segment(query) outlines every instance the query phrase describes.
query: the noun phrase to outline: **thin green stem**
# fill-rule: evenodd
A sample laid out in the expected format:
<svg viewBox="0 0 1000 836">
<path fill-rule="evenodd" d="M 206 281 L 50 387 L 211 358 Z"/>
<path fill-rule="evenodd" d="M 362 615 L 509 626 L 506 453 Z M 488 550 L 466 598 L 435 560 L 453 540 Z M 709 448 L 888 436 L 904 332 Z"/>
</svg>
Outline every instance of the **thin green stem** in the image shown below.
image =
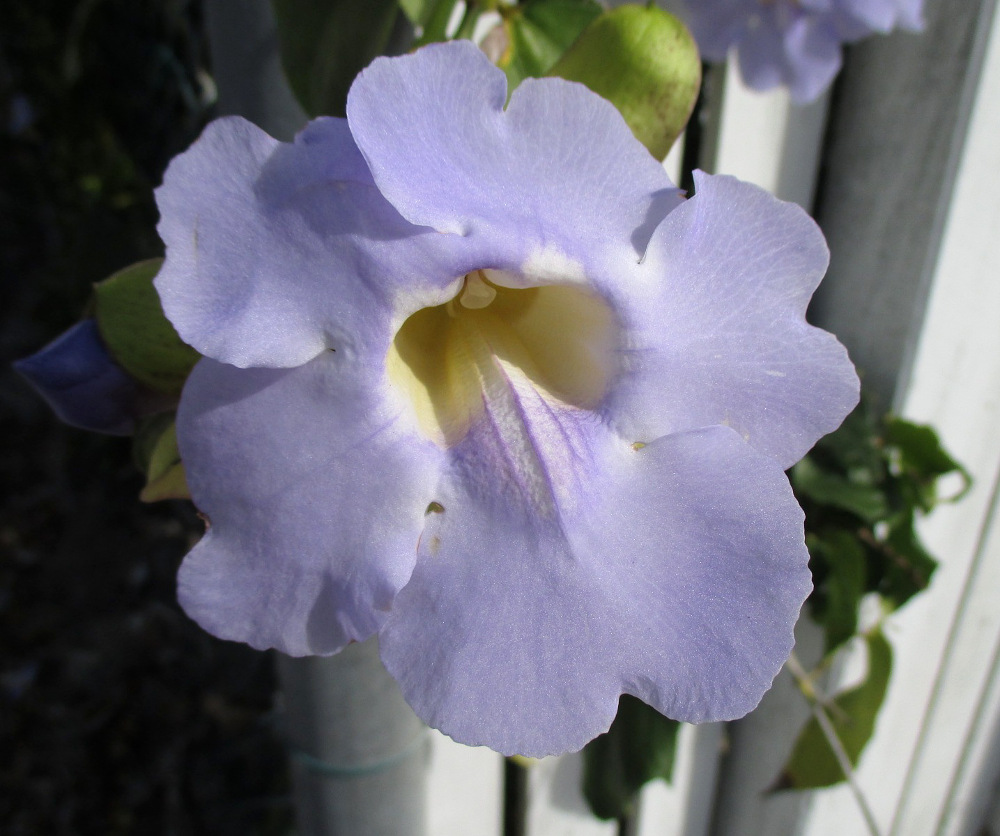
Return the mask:
<svg viewBox="0 0 1000 836">
<path fill-rule="evenodd" d="M 828 705 L 834 706 L 833 701 L 824 697 L 817 689 L 794 653 L 790 656 L 787 666 L 809 704 L 815 718 L 842 771 L 864 819 L 871 836 L 882 836 L 873 812 L 859 784 L 852 763 L 821 700 L 821 696 Z"/>
</svg>

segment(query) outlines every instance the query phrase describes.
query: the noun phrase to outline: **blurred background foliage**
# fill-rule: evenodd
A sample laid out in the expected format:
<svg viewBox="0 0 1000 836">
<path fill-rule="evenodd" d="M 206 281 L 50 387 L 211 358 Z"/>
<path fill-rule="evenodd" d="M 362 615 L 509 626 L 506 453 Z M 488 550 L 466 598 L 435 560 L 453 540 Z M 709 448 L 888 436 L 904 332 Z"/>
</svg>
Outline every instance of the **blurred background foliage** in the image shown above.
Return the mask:
<svg viewBox="0 0 1000 836">
<path fill-rule="evenodd" d="M 8 836 L 72 834 L 274 834 L 288 832 L 290 817 L 285 756 L 271 722 L 273 682 L 271 659 L 246 647 L 214 640 L 186 618 L 175 603 L 175 567 L 202 527 L 187 503 L 139 504 L 140 477 L 131 463 L 128 440 L 94 435 L 60 425 L 45 404 L 10 370 L 10 361 L 33 352 L 80 317 L 94 283 L 126 264 L 161 254 L 152 193 L 169 159 L 192 141 L 210 116 L 214 95 L 199 2 L 192 0 L 4 0 L 0 5 L 0 440 L 0 480 L 5 494 L 0 510 L 0 752 L 0 830 Z"/>
</svg>

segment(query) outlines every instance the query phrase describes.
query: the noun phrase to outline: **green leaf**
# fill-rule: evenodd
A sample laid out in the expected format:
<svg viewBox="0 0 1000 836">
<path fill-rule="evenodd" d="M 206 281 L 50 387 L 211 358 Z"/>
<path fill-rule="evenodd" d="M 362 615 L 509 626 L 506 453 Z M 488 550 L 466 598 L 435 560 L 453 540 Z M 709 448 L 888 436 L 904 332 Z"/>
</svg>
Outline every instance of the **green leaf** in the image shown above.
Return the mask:
<svg viewBox="0 0 1000 836">
<path fill-rule="evenodd" d="M 182 342 L 171 324 L 164 315 L 158 295 L 152 283 L 162 263 L 161 258 L 135 264 L 96 284 L 94 290 L 95 315 L 100 334 L 113 357 L 123 369 L 146 386 L 166 394 L 177 395 L 199 355 L 194 349 Z"/>
<path fill-rule="evenodd" d="M 419 47 L 429 43 L 447 40 L 447 27 L 458 0 L 400 0 L 403 9 L 420 32 L 415 46 Z"/>
<path fill-rule="evenodd" d="M 400 7 L 412 24 L 416 27 L 423 27 L 431 20 L 434 15 L 437 8 L 443 5 L 454 5 L 448 0 L 398 0 Z"/>
<path fill-rule="evenodd" d="M 892 648 L 879 629 L 865 637 L 868 651 L 868 674 L 862 684 L 839 695 L 833 700 L 834 706 L 827 709 L 831 722 L 852 766 L 856 766 L 862 751 L 873 733 L 876 717 L 884 699 L 892 667 Z M 800 734 L 790 757 L 776 785 L 776 789 L 811 789 L 830 786 L 845 780 L 845 776 L 830 745 L 816 720 L 812 718 Z"/>
<path fill-rule="evenodd" d="M 821 468 L 813 457 L 807 456 L 793 467 L 790 474 L 793 487 L 798 497 L 805 497 L 820 505 L 830 506 L 851 512 L 867 522 L 874 523 L 885 518 L 888 513 L 888 504 L 883 491 L 877 487 Z M 866 472 L 857 478 L 867 478 Z"/>
<path fill-rule="evenodd" d="M 167 499 L 190 498 L 184 471 L 177 444 L 175 417 L 174 413 L 160 413 L 148 419 L 138 428 L 133 441 L 133 454 L 137 463 L 146 476 L 146 484 L 139 496 L 140 500 L 147 503 Z"/>
<path fill-rule="evenodd" d="M 848 531 L 835 529 L 820 535 L 811 535 L 806 538 L 811 557 L 811 567 L 817 580 L 817 593 L 813 602 L 813 617 L 825 628 L 825 652 L 829 653 L 854 636 L 857 630 L 858 611 L 860 602 L 866 591 L 866 551 L 856 535 Z"/>
<path fill-rule="evenodd" d="M 638 791 L 648 781 L 659 778 L 669 781 L 673 767 L 679 723 L 664 716 L 634 697 L 623 695 L 619 704 L 618 714 L 609 731 L 589 743 L 584 749 L 584 769 L 583 788 L 584 794 L 594 814 L 602 819 L 618 819 L 633 812 Z"/>
<path fill-rule="evenodd" d="M 914 522 L 914 513 L 912 509 L 891 522 L 887 536 L 879 543 L 880 555 L 883 561 L 879 592 L 896 607 L 902 606 L 911 597 L 927 587 L 938 564 L 932 555 L 925 549 L 916 533 Z"/>
<path fill-rule="evenodd" d="M 950 501 L 956 501 L 966 494 L 971 486 L 971 477 L 967 470 L 944 450 L 935 431 L 929 426 L 916 424 L 891 415 L 886 421 L 885 444 L 901 478 L 909 481 L 913 500 L 926 512 L 931 511 L 937 501 L 935 480 L 941 476 L 950 473 L 959 473 L 963 480 L 963 487 Z"/>
<path fill-rule="evenodd" d="M 845 474 L 851 473 L 855 481 L 868 484 L 876 484 L 885 478 L 884 452 L 882 442 L 882 423 L 877 416 L 871 402 L 863 393 L 861 402 L 847 417 L 838 429 L 820 439 L 809 455 L 820 461 L 825 469 L 831 469 Z"/>
<path fill-rule="evenodd" d="M 549 74 L 581 82 L 616 106 L 636 136 L 658 160 L 663 158 L 685 126 L 698 96 L 701 77 L 700 57 L 693 38 L 678 18 L 652 6 L 625 5 L 607 12 L 593 21 L 552 69 Z"/>
<path fill-rule="evenodd" d="M 344 116 L 347 93 L 356 75 L 386 49 L 400 10 L 397 0 L 272 0 L 277 25 L 282 64 L 290 86 L 303 108 L 310 117 L 322 115 Z"/>
<path fill-rule="evenodd" d="M 901 454 L 903 466 L 907 469 L 913 470 L 925 477 L 939 476 L 951 472 L 963 470 L 962 466 L 957 462 L 944 450 L 936 433 L 931 427 L 910 422 L 898 417 L 893 416 L 888 418 L 886 425 L 886 443 L 897 447 Z"/>
<path fill-rule="evenodd" d="M 594 0 L 531 0 L 522 6 L 503 7 L 502 11 L 508 42 L 507 49 L 497 63 L 508 76 L 508 90 L 512 91 L 525 77 L 539 77 L 545 75 L 591 22 L 601 14 L 603 8 Z"/>
</svg>

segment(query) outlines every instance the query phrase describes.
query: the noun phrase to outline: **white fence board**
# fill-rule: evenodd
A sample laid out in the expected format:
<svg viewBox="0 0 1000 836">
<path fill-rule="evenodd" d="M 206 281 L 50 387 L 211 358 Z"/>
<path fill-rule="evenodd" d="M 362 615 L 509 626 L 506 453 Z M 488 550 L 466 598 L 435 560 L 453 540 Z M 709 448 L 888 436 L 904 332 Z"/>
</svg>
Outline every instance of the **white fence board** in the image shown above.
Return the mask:
<svg viewBox="0 0 1000 836">
<path fill-rule="evenodd" d="M 1000 773 L 1000 637 L 997 637 L 989 663 L 986 667 L 986 686 L 979 700 L 963 740 L 960 760 L 939 815 L 938 833 L 953 835 L 977 833 L 980 822 L 985 820 L 996 786 L 997 777 Z M 991 596 L 987 604 L 993 612 L 996 608 L 996 592 L 1000 585 L 1000 568 L 995 558 L 1000 552 L 1000 521 L 996 512 L 1000 498 L 1000 480 L 994 487 L 993 516 L 984 546 L 987 557 L 984 561 L 984 572 L 975 578 L 975 585 L 983 584 Z M 994 577 L 983 577 L 987 572 Z"/>
<path fill-rule="evenodd" d="M 638 836 L 707 836 L 711 822 L 719 760 L 725 724 L 715 723 L 696 726 L 682 724 L 678 736 L 676 758 L 671 782 L 655 781 L 645 786 L 640 797 Z"/>
<path fill-rule="evenodd" d="M 863 758 L 858 773 L 885 831 L 902 836 L 942 833 L 971 833 L 977 823 L 960 814 L 974 805 L 956 806 L 951 799 L 966 797 L 977 776 L 960 777 L 964 760 L 963 750 L 978 728 L 993 731 L 996 707 L 989 698 L 997 671 L 991 667 L 1000 634 L 1000 555 L 996 534 L 986 531 L 995 509 L 994 485 L 1000 468 L 1000 447 L 996 432 L 1000 414 L 1000 255 L 1000 113 L 1000 27 L 997 21 L 943 234 L 940 254 L 903 408 L 904 414 L 937 427 L 947 446 L 975 474 L 976 488 L 961 504 L 940 509 L 921 529 L 928 547 L 943 562 L 930 590 L 894 617 L 889 634 L 896 648 L 896 663 L 891 686 L 875 736 Z M 846 791 L 838 789 L 817 795 L 804 832 L 810 836 L 832 836 L 863 827 Z"/>
<path fill-rule="evenodd" d="M 598 820 L 590 811 L 581 791 L 583 767 L 583 758 L 579 752 L 567 755 L 540 759 L 529 768 L 528 785 L 529 798 L 527 820 L 527 836 L 617 836 L 617 823 Z"/>
<path fill-rule="evenodd" d="M 718 125 L 718 136 L 710 146 L 714 148 L 713 159 L 704 161 L 714 173 L 730 174 L 761 186 L 781 199 L 795 202 L 809 210 L 812 205 L 817 176 L 822 139 L 828 111 L 828 96 L 824 95 L 808 106 L 793 105 L 786 90 L 782 88 L 762 93 L 751 90 L 743 83 L 734 62 L 729 62 L 725 71 L 721 94 L 711 106 L 719 109 L 712 120 Z"/>
<path fill-rule="evenodd" d="M 500 836 L 502 829 L 503 757 L 485 747 L 470 747 L 459 744 L 435 730 L 430 730 L 430 757 L 428 777 L 428 833 L 437 836 Z"/>
<path fill-rule="evenodd" d="M 796 792 L 769 793 L 789 755 L 799 731 L 809 718 L 809 706 L 789 673 L 782 671 L 758 708 L 744 719 L 728 725 L 729 753 L 722 763 L 711 836 L 775 836 L 794 832 L 808 801 L 808 794 Z M 822 634 L 817 625 L 802 619 L 796 629 L 796 655 L 808 667 L 822 652 Z"/>
<path fill-rule="evenodd" d="M 865 373 L 867 383 L 891 405 L 896 390 L 905 391 L 908 357 L 920 335 L 925 302 L 933 273 L 982 57 L 982 27 L 994 0 L 926 0 L 927 30 L 920 35 L 901 33 L 885 38 L 874 38 L 852 47 L 832 107 L 817 214 L 831 247 L 832 259 L 829 275 L 819 289 L 812 307 L 819 322 L 839 336 Z"/>
</svg>

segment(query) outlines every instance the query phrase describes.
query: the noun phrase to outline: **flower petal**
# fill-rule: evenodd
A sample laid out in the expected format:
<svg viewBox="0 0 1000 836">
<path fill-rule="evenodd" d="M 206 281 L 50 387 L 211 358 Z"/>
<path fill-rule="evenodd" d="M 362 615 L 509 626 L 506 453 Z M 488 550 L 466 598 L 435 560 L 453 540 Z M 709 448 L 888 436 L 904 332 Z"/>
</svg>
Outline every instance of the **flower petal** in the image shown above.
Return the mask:
<svg viewBox="0 0 1000 836">
<path fill-rule="evenodd" d="M 792 101 L 797 104 L 805 104 L 815 100 L 829 86 L 840 70 L 843 60 L 841 42 L 832 22 L 804 17 L 794 22 L 783 34 L 785 79 Z M 741 46 L 741 71 L 743 67 Z"/>
<path fill-rule="evenodd" d="M 876 33 L 887 33 L 897 26 L 915 31 L 923 29 L 922 0 L 725 0 L 682 0 L 681 13 L 691 28 L 703 55 L 714 61 L 724 60 L 730 48 L 737 48 L 741 73 L 748 86 L 763 91 L 783 83 L 789 87 L 793 101 L 800 104 L 815 100 L 831 83 L 841 65 L 841 44 L 855 41 Z"/>
<path fill-rule="evenodd" d="M 752 90 L 765 91 L 787 82 L 794 74 L 793 68 L 789 66 L 784 47 L 782 33 L 776 26 L 762 25 L 742 33 L 739 39 L 737 56 L 741 77 Z"/>
<path fill-rule="evenodd" d="M 278 142 L 244 120 L 234 117 L 214 121 L 191 148 L 172 162 L 156 195 L 162 216 L 158 230 L 167 247 L 167 259 L 156 281 L 166 313 L 184 340 L 205 355 L 238 366 L 287 367 L 302 364 L 330 346 L 345 351 L 365 344 L 369 330 L 379 330 L 395 313 L 400 287 L 407 287 L 411 308 L 435 298 L 469 268 L 447 238 L 408 224 L 378 192 L 343 120 L 325 118 L 312 123 L 290 144 Z"/>
<path fill-rule="evenodd" d="M 627 318 L 630 343 L 626 360 L 634 372 L 613 395 L 607 411 L 631 437 L 644 441 L 672 432 L 720 424 L 730 426 L 786 469 L 804 455 L 818 438 L 836 428 L 858 401 L 859 381 L 843 347 L 831 334 L 805 323 L 805 309 L 828 264 L 828 252 L 819 227 L 797 206 L 777 200 L 761 189 L 729 177 L 697 174 L 695 196 L 669 215 L 655 232 L 641 268 L 643 291 L 635 294 Z"/>
<path fill-rule="evenodd" d="M 678 201 L 676 192 L 662 168 L 635 139 L 617 109 L 582 86 L 559 79 L 527 79 L 515 91 L 505 112 L 506 78 L 473 44 L 463 41 L 425 47 L 411 56 L 377 60 L 356 79 L 348 99 L 348 118 L 353 134 L 383 194 L 408 220 L 440 231 L 487 238 L 487 267 L 516 268 L 533 254 L 557 246 L 568 258 L 590 265 L 593 242 L 618 244 L 640 254 L 654 226 Z"/>
<path fill-rule="evenodd" d="M 923 0 L 839 0 L 840 14 L 853 18 L 855 28 L 865 28 L 868 33 L 875 32 L 888 33 L 896 26 L 917 31 L 923 28 L 923 17 L 922 12 Z"/>
<path fill-rule="evenodd" d="M 793 627 L 812 584 L 800 510 L 783 471 L 725 427 L 712 428 L 663 437 L 620 460 L 597 498 L 602 512 L 583 518 L 591 523 L 577 537 L 605 561 L 605 586 L 614 592 L 622 626 L 619 663 L 626 690 L 671 717 L 691 723 L 741 718 L 758 704 L 793 648 Z"/>
<path fill-rule="evenodd" d="M 544 513 L 509 467 L 497 467 L 498 446 L 485 427 L 447 472 L 436 494 L 441 512 L 429 515 L 412 580 L 399 594 L 379 639 L 384 661 L 419 716 L 463 743 L 487 745 L 504 753 L 537 756 L 577 749 L 610 726 L 621 692 L 633 693 L 676 719 L 699 721 L 735 718 L 755 706 L 791 650 L 793 624 L 810 585 L 801 514 L 782 471 L 724 427 L 671 436 L 636 450 L 582 413 L 566 411 L 555 420 L 564 435 L 574 439 L 580 469 L 551 468 L 552 483 L 566 485 L 556 513 Z"/>
<path fill-rule="evenodd" d="M 451 463 L 434 495 L 438 513 L 429 514 L 421 539 L 417 564 L 409 584 L 398 594 L 380 638 L 381 657 L 419 717 L 464 744 L 488 746 L 505 754 L 537 756 L 578 749 L 611 724 L 621 687 L 612 659 L 619 650 L 613 612 L 595 584 L 593 570 L 577 561 L 561 525 L 559 503 L 570 507 L 574 496 L 583 497 L 581 480 L 593 475 L 586 459 L 571 467 L 575 455 L 565 441 L 587 441 L 589 412 L 564 410 L 546 415 L 546 406 L 535 398 L 521 405 L 535 420 L 534 434 L 518 441 L 504 437 L 505 416 L 496 414 L 477 425 L 453 452 Z M 538 454 L 551 454 L 551 461 L 538 461 Z"/>
<path fill-rule="evenodd" d="M 178 438 L 194 503 L 210 518 L 209 531 L 185 560 L 179 572 L 179 598 L 187 613 L 211 633 L 262 648 L 275 647 L 293 655 L 333 653 L 350 641 L 365 639 L 377 629 L 396 593 L 409 577 L 427 502 L 437 478 L 442 452 L 430 442 L 414 436 L 399 419 L 397 403 L 365 380 L 381 378 L 378 369 L 356 368 L 328 351 L 310 363 L 294 370 L 238 369 L 205 359 L 196 367 L 184 391 L 178 416 Z"/>
</svg>

